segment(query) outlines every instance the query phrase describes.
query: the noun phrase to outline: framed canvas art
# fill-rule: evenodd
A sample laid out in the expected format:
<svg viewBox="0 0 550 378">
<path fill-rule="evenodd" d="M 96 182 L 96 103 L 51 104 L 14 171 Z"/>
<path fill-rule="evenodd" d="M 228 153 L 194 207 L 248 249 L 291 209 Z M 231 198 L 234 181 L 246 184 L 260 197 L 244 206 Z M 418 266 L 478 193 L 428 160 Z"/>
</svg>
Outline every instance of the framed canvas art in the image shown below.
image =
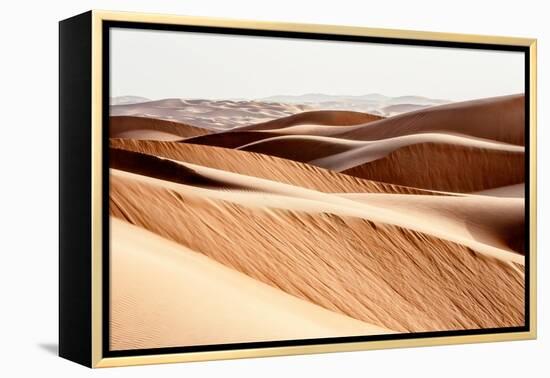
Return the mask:
<svg viewBox="0 0 550 378">
<path fill-rule="evenodd" d="M 60 22 L 60 297 L 59 354 L 88 367 L 97 367 L 525 339 L 536 338 L 536 40 L 529 39 L 321 25 L 276 23 L 162 15 L 91 11 Z"/>
</svg>

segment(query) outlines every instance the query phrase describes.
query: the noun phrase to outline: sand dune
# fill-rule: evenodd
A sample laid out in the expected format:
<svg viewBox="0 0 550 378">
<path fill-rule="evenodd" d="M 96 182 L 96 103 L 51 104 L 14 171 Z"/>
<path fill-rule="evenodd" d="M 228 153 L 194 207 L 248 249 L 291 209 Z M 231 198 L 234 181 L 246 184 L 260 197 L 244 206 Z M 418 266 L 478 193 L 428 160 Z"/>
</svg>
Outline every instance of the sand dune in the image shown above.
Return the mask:
<svg viewBox="0 0 550 378">
<path fill-rule="evenodd" d="M 187 144 L 195 144 L 229 148 L 237 148 L 246 144 L 279 135 L 285 135 L 283 134 L 269 133 L 258 131 L 231 131 L 227 132 L 216 133 L 190 138 L 184 141 Z"/>
<path fill-rule="evenodd" d="M 375 141 L 355 141 L 335 138 L 314 136 L 279 136 L 250 143 L 240 147 L 239 150 L 250 151 L 302 162 L 365 179 L 431 190 L 457 192 L 471 192 L 520 183 L 526 180 L 523 173 L 524 159 L 524 147 L 454 135 L 425 133 L 398 137 Z"/>
<path fill-rule="evenodd" d="M 339 154 L 343 152 L 366 146 L 366 142 L 356 141 L 341 139 L 307 135 L 309 136 L 278 136 L 253 142 L 237 147 L 241 150 L 255 152 L 287 159 L 300 162 L 307 162 L 325 157 Z"/>
<path fill-rule="evenodd" d="M 364 124 L 374 121 L 383 119 L 383 117 L 366 113 L 350 111 L 332 110 L 318 110 L 303 112 L 289 116 L 265 122 L 242 127 L 239 128 L 239 131 L 250 130 L 267 130 L 278 129 L 286 127 L 308 124 L 332 126 L 344 126 Z"/>
<path fill-rule="evenodd" d="M 302 98 L 321 99 L 326 107 L 261 101 L 164 99 L 112 107 L 109 151 L 112 279 L 111 348 L 122 349 L 363 335 L 393 332 L 417 332 L 522 326 L 525 320 L 525 118 L 523 94 L 413 109 L 443 103 L 410 95 L 393 99 L 378 95 L 360 96 L 342 112 L 343 99 L 313 93 Z M 403 114 L 384 118 L 366 113 L 352 111 L 372 104 Z"/>
<path fill-rule="evenodd" d="M 301 163 L 260 154 L 243 151 L 207 146 L 169 142 L 111 139 L 110 143 L 113 148 L 123 149 L 181 161 L 185 162 L 271 180 L 325 192 L 352 192 L 416 194 L 428 194 L 439 195 L 440 193 L 361 179 Z"/>
<path fill-rule="evenodd" d="M 206 198 L 228 201 L 244 206 L 256 208 L 270 208 L 313 213 L 327 213 L 343 216 L 356 217 L 375 222 L 394 225 L 465 245 L 482 254 L 503 260 L 523 264 L 523 258 L 513 254 L 509 244 L 516 245 L 517 233 L 506 236 L 511 242 L 501 242 L 500 238 L 472 238 L 472 231 L 458 233 L 451 228 L 443 227 L 438 218 L 433 220 L 428 211 L 426 216 L 420 219 L 412 212 L 395 210 L 391 207 L 372 206 L 368 203 L 351 201 L 346 198 L 286 184 L 189 164 L 178 163 L 188 170 L 198 173 L 204 179 L 199 183 L 206 182 L 221 183 L 217 186 L 207 185 L 195 185 L 194 181 L 186 182 L 172 180 L 162 181 L 153 176 L 131 175 L 115 170 L 111 174 L 117 177 L 128 177 L 134 180 L 151 184 L 185 194 L 191 193 Z M 521 214 L 521 202 L 518 202 L 514 212 L 505 207 L 512 216 Z M 487 207 L 481 196 L 475 201 L 480 208 Z M 136 158 L 143 160 L 143 155 L 136 154 Z M 215 190 L 203 190 L 208 189 L 226 189 L 222 192 Z M 229 193 L 225 190 L 237 190 L 241 191 Z M 157 165 L 162 164 L 163 160 L 158 159 Z M 510 232 L 512 228 L 507 226 L 506 231 Z M 521 226 L 514 224 L 516 230 Z M 171 165 L 174 161 L 166 161 Z M 492 199 L 493 203 L 499 199 Z M 495 215 L 502 212 L 495 211 Z"/>
<path fill-rule="evenodd" d="M 226 132 L 216 133 L 192 138 L 185 141 L 187 143 L 199 144 L 229 148 L 236 148 L 252 142 L 274 137 L 302 133 L 306 133 L 312 135 L 328 136 L 334 133 L 341 133 L 346 130 L 351 130 L 350 125 L 364 124 L 373 121 L 382 119 L 382 117 L 364 113 L 348 111 L 308 111 L 262 123 L 239 127 Z"/>
<path fill-rule="evenodd" d="M 291 126 L 274 129 L 267 130 L 263 130 L 259 132 L 263 135 L 268 134 L 274 134 L 268 137 L 287 135 L 316 136 L 323 136 L 328 137 L 338 135 L 346 131 L 350 131 L 355 129 L 355 125 L 345 126 L 331 126 L 327 125 L 306 124 Z"/>
<path fill-rule="evenodd" d="M 183 246 L 116 218 L 111 218 L 111 228 L 114 235 L 111 251 L 112 287 L 111 348 L 120 349 L 150 348 L 227 343 L 351 336 L 387 333 L 391 331 L 333 312 L 285 293 L 216 262 Z"/>
<path fill-rule="evenodd" d="M 457 192 L 474 192 L 521 183 L 525 180 L 524 169 L 524 129 L 524 95 L 509 96 L 442 105 L 411 112 L 386 119 L 372 120 L 368 123 L 350 126 L 352 120 L 358 122 L 364 113 L 327 111 L 307 112 L 257 125 L 242 127 L 237 131 L 193 138 L 188 142 L 244 150 L 306 163 L 360 178 L 403 186 L 436 191 Z M 343 120 L 335 115 L 343 117 L 353 115 L 352 119 Z"/>
<path fill-rule="evenodd" d="M 238 149 L 271 155 L 302 162 L 308 162 L 314 165 L 338 171 L 344 170 L 385 157 L 395 150 L 408 146 L 425 143 L 443 144 L 495 151 L 515 153 L 521 155 L 525 152 L 523 147 L 502 143 L 446 134 L 426 133 L 398 137 L 375 141 L 356 141 L 352 140 L 310 135 L 292 136 L 276 136 L 242 145 Z"/>
<path fill-rule="evenodd" d="M 113 148 L 110 148 L 109 155 L 110 167 L 138 174 L 187 185 L 192 185 L 200 187 L 209 188 L 246 189 L 246 186 L 234 185 L 219 179 L 211 178 L 201 174 L 193 169 L 173 161 L 158 158 L 150 155 Z"/>
<path fill-rule="evenodd" d="M 330 310 L 388 329 L 399 331 L 418 331 L 523 325 L 523 273 L 512 264 L 480 254 L 473 254 L 469 248 L 402 228 L 369 221 L 355 217 L 267 208 L 259 209 L 174 190 L 147 182 L 131 179 L 128 174 L 111 176 L 111 213 L 212 258 L 249 276 Z"/>
<path fill-rule="evenodd" d="M 209 134 L 208 130 L 195 127 L 182 123 L 150 118 L 129 116 L 115 116 L 109 118 L 109 134 L 110 138 L 142 139 L 149 140 L 164 140 L 173 141 L 200 135 Z"/>
<path fill-rule="evenodd" d="M 235 127 L 264 122 L 268 120 L 280 118 L 307 110 L 309 107 L 304 105 L 242 100 L 224 100 L 190 99 L 169 98 L 155 101 L 141 101 L 137 103 L 114 105 L 110 107 L 110 116 L 137 116 L 145 118 L 168 120 L 188 124 L 213 131 L 227 130 Z"/>
<path fill-rule="evenodd" d="M 373 114 L 382 114 L 386 115 L 385 109 L 389 106 L 406 104 L 428 106 L 432 106 L 450 102 L 446 100 L 425 98 L 427 97 L 410 95 L 394 97 L 390 97 L 375 93 L 364 95 L 330 95 L 318 93 L 311 93 L 297 96 L 281 95 L 261 99 L 265 101 L 277 101 L 286 103 L 305 104 L 313 109 L 338 110 L 351 110 L 361 112 L 367 112 Z"/>
<path fill-rule="evenodd" d="M 357 126 L 352 130 L 348 130 L 337 136 L 344 138 L 356 140 L 373 140 L 427 132 L 442 132 L 466 135 L 496 141 L 519 145 L 524 145 L 525 139 L 525 100 L 523 94 L 506 96 L 455 103 L 431 107 L 399 115 L 367 124 Z"/>
<path fill-rule="evenodd" d="M 390 105 L 385 107 L 381 109 L 384 114 L 389 115 L 395 115 L 413 111 L 425 108 L 431 105 L 427 105 L 411 104 L 404 103 L 402 104 Z"/>
<path fill-rule="evenodd" d="M 524 163 L 524 153 L 492 149 L 469 147 L 457 145 L 430 143 L 423 143 L 407 146 L 399 149 L 380 159 L 357 165 L 341 172 L 362 178 L 400 185 L 406 185 L 430 190 L 465 193 L 483 190 L 525 182 Z M 351 162 L 346 160 L 346 156 L 333 156 L 323 161 L 313 161 L 312 164 L 327 165 L 331 167 L 339 167 L 340 163 L 346 165 Z M 331 166 L 327 162 L 336 164 Z"/>
<path fill-rule="evenodd" d="M 483 243 L 507 250 L 513 250 L 519 253 L 524 253 L 525 208 L 523 198 L 481 198 L 477 196 L 434 196 L 416 195 L 347 193 L 340 196 L 351 199 L 384 209 L 388 209 L 414 217 L 427 219 L 429 223 L 437 227 L 442 227 L 455 236 L 465 239 L 472 238 Z"/>
</svg>

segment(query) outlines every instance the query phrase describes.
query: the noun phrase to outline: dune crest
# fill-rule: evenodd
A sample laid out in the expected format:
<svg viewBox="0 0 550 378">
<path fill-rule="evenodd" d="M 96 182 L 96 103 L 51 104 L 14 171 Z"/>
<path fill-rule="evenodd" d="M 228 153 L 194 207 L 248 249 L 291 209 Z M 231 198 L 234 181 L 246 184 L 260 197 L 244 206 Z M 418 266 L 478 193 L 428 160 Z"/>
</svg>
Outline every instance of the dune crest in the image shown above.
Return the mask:
<svg viewBox="0 0 550 378">
<path fill-rule="evenodd" d="M 174 141 L 196 136 L 208 134 L 208 130 L 192 126 L 182 123 L 165 120 L 133 116 L 111 116 L 109 120 L 109 134 L 110 138 L 121 138 L 142 140 L 161 140 Z"/>
<path fill-rule="evenodd" d="M 312 124 L 326 126 L 346 126 L 364 124 L 383 119 L 383 117 L 366 113 L 352 111 L 332 110 L 316 110 L 314 111 L 308 111 L 277 119 L 261 123 L 240 127 L 238 131 L 251 130 L 269 130 L 301 125 L 308 124 Z"/>
<path fill-rule="evenodd" d="M 428 190 L 466 193 L 490 189 L 525 182 L 524 164 L 524 152 L 519 152 L 434 143 L 422 143 L 404 147 L 392 152 L 386 157 L 365 163 L 356 165 L 340 172 L 362 178 L 400 185 L 407 185 Z M 339 156 L 335 161 L 350 163 L 344 156 Z M 326 162 L 314 162 L 321 165 Z"/>
<path fill-rule="evenodd" d="M 203 179 L 196 185 L 195 180 L 187 182 L 177 180 L 159 180 L 153 176 L 134 175 L 115 170 L 110 173 L 114 177 L 121 177 L 170 190 L 182 194 L 198 195 L 205 198 L 226 201 L 247 207 L 260 209 L 267 208 L 314 213 L 328 213 L 341 216 L 356 217 L 370 221 L 392 225 L 423 233 L 466 246 L 482 254 L 508 262 L 523 264 L 523 258 L 514 254 L 508 243 L 499 242 L 500 238 L 472 238 L 473 231 L 477 229 L 474 225 L 464 233 L 447 227 L 442 227 L 439 218 L 432 219 L 430 212 L 426 210 L 426 216 L 422 218 L 409 211 L 400 211 L 399 207 L 373 207 L 370 203 L 350 201 L 344 196 L 338 196 L 267 180 L 179 162 L 184 169 L 191 171 Z M 482 207 L 500 200 L 477 197 L 474 206 Z M 516 204 L 517 211 L 511 213 L 521 215 L 522 202 Z M 505 237 L 510 237 L 514 246 L 516 245 L 514 233 Z M 157 164 L 162 164 L 163 159 L 149 157 L 157 160 Z M 523 230 L 522 225 L 516 225 L 516 229 Z M 216 187 L 204 183 L 217 183 Z M 495 214 L 500 213 L 494 207 Z M 165 161 L 171 165 L 175 162 Z M 509 213 L 511 208 L 505 208 Z M 507 233 L 512 229 L 506 228 Z M 464 198 L 461 203 L 465 203 Z"/>
<path fill-rule="evenodd" d="M 257 177 L 326 192 L 368 192 L 442 195 L 442 193 L 360 179 L 310 165 L 270 156 L 242 151 L 209 146 L 157 141 L 146 141 L 115 139 L 110 139 L 111 147 L 132 151 L 204 166 Z"/>
</svg>

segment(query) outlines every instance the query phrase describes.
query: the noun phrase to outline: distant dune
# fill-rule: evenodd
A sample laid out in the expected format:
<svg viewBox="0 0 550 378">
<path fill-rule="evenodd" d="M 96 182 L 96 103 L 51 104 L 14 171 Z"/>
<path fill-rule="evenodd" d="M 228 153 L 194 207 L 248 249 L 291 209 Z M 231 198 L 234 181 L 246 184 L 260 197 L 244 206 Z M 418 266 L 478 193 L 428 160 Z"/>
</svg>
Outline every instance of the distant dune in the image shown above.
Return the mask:
<svg viewBox="0 0 550 378">
<path fill-rule="evenodd" d="M 411 95 L 394 97 L 387 96 L 378 93 L 374 93 L 363 95 L 330 95 L 319 93 L 311 93 L 302 95 L 285 95 L 273 96 L 261 99 L 262 101 L 271 102 L 279 102 L 293 104 L 303 104 L 308 106 L 313 109 L 336 110 L 351 110 L 361 112 L 367 112 L 373 114 L 382 114 L 387 115 L 396 113 L 396 111 L 390 112 L 384 110 L 390 106 L 399 105 L 406 105 L 433 106 L 450 102 L 446 100 L 426 98 L 427 97 Z M 400 108 L 395 108 L 399 112 Z"/>
<path fill-rule="evenodd" d="M 524 131 L 525 119 L 525 100 L 523 95 L 506 96 L 440 105 L 407 113 L 370 123 L 342 133 L 339 137 L 356 140 L 373 140 L 426 132 L 443 132 L 466 135 L 523 146 L 525 139 Z"/>
<path fill-rule="evenodd" d="M 425 108 L 429 106 L 429 105 L 408 104 L 404 104 L 390 105 L 385 107 L 381 109 L 384 114 L 391 115 L 404 113 L 413 111 Z"/>
<path fill-rule="evenodd" d="M 138 96 L 116 96 L 118 97 L 114 97 L 110 98 L 110 105 L 125 105 L 141 103 L 151 101 L 150 99 L 144 97 Z"/>
<path fill-rule="evenodd" d="M 525 321 L 526 222 L 525 211 L 525 102 L 523 94 L 440 105 L 443 101 L 414 96 L 392 98 L 376 94 L 349 98 L 310 93 L 299 98 L 313 100 L 305 104 L 290 95 L 287 102 L 230 100 L 168 99 L 111 107 L 109 162 L 110 167 L 109 192 L 111 224 L 111 346 L 114 350 L 411 332 L 429 332 L 522 326 Z M 389 117 L 383 118 L 358 109 L 378 109 Z"/>
<path fill-rule="evenodd" d="M 195 127 L 182 123 L 150 118 L 127 116 L 115 116 L 109 118 L 109 134 L 110 138 L 120 138 L 150 140 L 166 140 L 173 141 L 200 135 L 209 134 L 208 130 Z"/>
<path fill-rule="evenodd" d="M 377 120 L 381 120 L 383 117 L 366 113 L 351 111 L 344 111 L 332 110 L 324 111 L 320 110 L 318 111 L 309 111 L 262 123 L 241 127 L 239 129 L 240 131 L 249 130 L 270 130 L 299 125 L 310 124 L 332 126 L 345 126 L 363 124 Z"/>
<path fill-rule="evenodd" d="M 145 118 L 160 119 L 183 123 L 213 131 L 227 130 L 237 127 L 266 121 L 302 112 L 309 107 L 301 105 L 242 100 L 219 100 L 170 98 L 159 100 L 117 105 L 110 105 L 110 116 L 137 116 Z"/>
</svg>

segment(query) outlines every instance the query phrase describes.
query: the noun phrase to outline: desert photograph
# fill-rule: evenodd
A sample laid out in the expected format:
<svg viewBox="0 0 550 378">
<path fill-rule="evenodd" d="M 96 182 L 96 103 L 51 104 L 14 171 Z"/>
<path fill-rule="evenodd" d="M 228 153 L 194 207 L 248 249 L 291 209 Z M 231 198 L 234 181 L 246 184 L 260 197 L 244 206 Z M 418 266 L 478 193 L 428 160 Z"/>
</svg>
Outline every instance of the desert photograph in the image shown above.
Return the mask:
<svg viewBox="0 0 550 378">
<path fill-rule="evenodd" d="M 525 107 L 523 54 L 518 52 L 351 42 L 223 35 L 114 28 L 111 32 L 109 125 L 103 129 L 108 133 L 110 248 L 109 255 L 109 348 L 114 351 L 259 342 L 318 339 L 519 327 L 525 325 L 525 180 Z"/>
</svg>

